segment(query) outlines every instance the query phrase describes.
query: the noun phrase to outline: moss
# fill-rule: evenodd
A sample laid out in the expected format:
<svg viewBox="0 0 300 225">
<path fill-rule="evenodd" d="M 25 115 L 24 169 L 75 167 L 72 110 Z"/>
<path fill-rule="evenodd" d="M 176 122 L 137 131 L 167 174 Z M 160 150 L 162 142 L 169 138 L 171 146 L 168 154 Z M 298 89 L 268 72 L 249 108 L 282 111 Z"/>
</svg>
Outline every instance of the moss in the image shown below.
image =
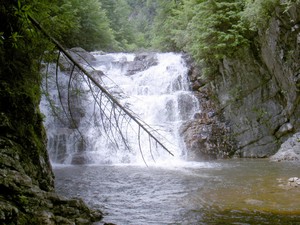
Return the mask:
<svg viewBox="0 0 300 225">
<path fill-rule="evenodd" d="M 44 50 L 34 48 L 45 41 L 37 40 L 38 36 L 35 36 L 31 33 L 26 32 L 23 28 L 23 18 L 15 16 L 14 7 L 8 3 L 4 6 L 0 6 L 1 20 L 2 21 L 0 27 L 3 32 L 3 37 L 9 37 L 14 33 L 23 34 L 17 41 L 17 46 L 12 44 L 9 38 L 4 38 L 4 42 L 0 46 L 0 62 L 1 66 L 0 71 L 0 115 L 1 121 L 0 126 L 1 128 L 0 135 L 5 138 L 9 138 L 13 144 L 12 148 L 20 158 L 20 164 L 28 175 L 32 177 L 33 181 L 44 190 L 52 190 L 54 186 L 53 181 L 53 177 L 45 145 L 46 137 L 42 122 L 42 116 L 39 110 L 39 104 L 41 96 L 40 86 L 42 77 L 39 72 L 39 68 L 38 64 L 40 55 Z"/>
</svg>

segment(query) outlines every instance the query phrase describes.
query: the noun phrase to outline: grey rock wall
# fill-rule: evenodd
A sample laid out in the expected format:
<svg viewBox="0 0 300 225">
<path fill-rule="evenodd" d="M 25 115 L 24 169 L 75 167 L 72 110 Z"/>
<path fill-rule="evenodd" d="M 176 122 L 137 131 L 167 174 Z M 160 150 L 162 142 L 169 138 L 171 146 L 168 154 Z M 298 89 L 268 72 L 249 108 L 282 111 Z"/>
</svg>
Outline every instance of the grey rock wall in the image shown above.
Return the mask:
<svg viewBox="0 0 300 225">
<path fill-rule="evenodd" d="M 219 66 L 219 72 L 212 81 L 201 80 L 197 69 L 193 69 L 190 75 L 194 90 L 199 96 L 202 107 L 198 117 L 190 124 L 188 129 L 183 129 L 182 134 L 192 159 L 223 158 L 229 156 L 261 158 L 268 157 L 276 153 L 284 141 L 295 133 L 300 130 L 300 8 L 300 3 L 293 3 L 288 10 L 282 7 L 277 8 L 266 29 L 259 31 L 252 41 L 251 47 L 243 52 L 241 56 L 235 59 L 223 59 Z M 204 91 L 208 94 L 203 95 Z"/>
<path fill-rule="evenodd" d="M 300 129 L 299 82 L 300 66 L 299 61 L 300 45 L 300 9 L 299 5 L 295 4 L 286 12 L 280 8 L 276 8 L 276 15 L 270 20 L 269 25 L 266 30 L 260 30 L 254 41 L 255 45 L 240 59 L 230 60 L 224 60 L 220 66 L 219 70 L 221 75 L 215 80 L 213 89 L 218 98 L 222 114 L 229 123 L 232 130 L 232 135 L 235 140 L 237 150 L 236 155 L 243 157 L 268 157 L 276 152 L 279 148 L 281 143 L 294 133 Z"/>
</svg>

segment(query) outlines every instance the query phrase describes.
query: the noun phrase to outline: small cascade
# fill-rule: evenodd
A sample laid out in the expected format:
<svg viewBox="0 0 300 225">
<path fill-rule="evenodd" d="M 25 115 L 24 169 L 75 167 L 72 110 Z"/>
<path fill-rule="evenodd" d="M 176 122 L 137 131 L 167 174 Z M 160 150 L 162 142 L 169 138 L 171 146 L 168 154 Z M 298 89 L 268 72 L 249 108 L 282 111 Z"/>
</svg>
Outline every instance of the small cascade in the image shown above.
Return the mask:
<svg viewBox="0 0 300 225">
<path fill-rule="evenodd" d="M 189 84 L 187 74 L 188 70 L 185 62 L 180 54 L 170 53 L 156 53 L 132 54 L 119 53 L 103 54 L 93 52 L 94 59 L 92 63 L 93 69 L 92 74 L 121 104 L 134 112 L 136 117 L 145 122 L 159 137 L 167 148 L 173 153 L 174 157 L 163 151 L 158 151 L 149 141 L 147 136 L 142 133 L 133 125 L 127 124 L 126 137 L 131 147 L 129 151 L 127 145 L 115 139 L 113 134 L 104 135 L 104 132 L 111 132 L 109 126 L 120 126 L 105 123 L 105 127 L 101 129 L 101 115 L 95 111 L 97 103 L 94 102 L 95 93 L 90 93 L 88 84 L 81 78 L 72 79 L 73 86 L 77 87 L 69 93 L 64 93 L 70 85 L 70 81 L 65 71 L 60 71 L 56 78 L 49 76 L 43 87 L 49 92 L 42 99 L 41 108 L 46 117 L 45 125 L 47 130 L 49 155 L 53 163 L 78 164 L 90 163 L 101 164 L 108 164 L 131 163 L 136 164 L 156 162 L 170 162 L 170 160 L 181 160 L 185 158 L 186 152 L 183 141 L 178 132 L 180 126 L 188 120 L 192 119 L 194 114 L 200 110 L 197 99 L 189 89 Z M 65 112 L 59 108 L 60 103 L 66 106 L 64 110 L 72 109 L 71 115 L 72 123 Z M 48 74 L 55 74 L 56 70 L 53 65 L 48 68 Z M 66 102 L 66 95 L 71 96 L 72 101 Z M 141 152 L 141 146 L 150 150 Z M 102 105 L 111 104 L 102 101 Z M 56 90 L 58 84 L 60 92 Z M 125 129 L 123 125 L 118 129 Z M 139 135 L 138 142 L 136 136 Z"/>
</svg>

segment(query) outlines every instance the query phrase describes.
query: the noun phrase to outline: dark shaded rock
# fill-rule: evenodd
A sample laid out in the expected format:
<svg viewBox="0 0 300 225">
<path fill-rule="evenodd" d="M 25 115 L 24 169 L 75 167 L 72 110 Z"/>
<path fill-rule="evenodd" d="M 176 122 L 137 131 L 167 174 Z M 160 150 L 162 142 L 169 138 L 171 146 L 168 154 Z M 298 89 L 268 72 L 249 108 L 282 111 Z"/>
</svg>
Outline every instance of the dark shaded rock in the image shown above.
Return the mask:
<svg viewBox="0 0 300 225">
<path fill-rule="evenodd" d="M 192 117 L 193 115 L 190 113 L 194 111 L 191 109 L 195 108 L 195 106 L 196 102 L 194 102 L 193 98 L 190 94 L 186 93 L 180 93 L 178 97 L 178 106 L 180 118 L 182 120 L 187 120 L 187 119 Z"/>
<path fill-rule="evenodd" d="M 188 160 L 194 160 L 198 161 L 205 160 L 210 160 L 220 158 L 227 158 L 233 155 L 234 151 L 234 145 L 230 136 L 230 129 L 228 125 L 223 121 L 221 116 L 216 113 L 216 106 L 214 102 L 210 97 L 211 93 L 207 87 L 204 86 L 195 92 L 199 100 L 200 107 L 200 111 L 194 115 L 194 119 L 186 122 L 181 126 L 180 130 L 180 134 L 183 138 L 185 145 L 187 149 L 187 156 Z"/>
<path fill-rule="evenodd" d="M 286 123 L 282 125 L 281 126 L 277 132 L 276 132 L 275 136 L 278 138 L 279 138 L 293 131 L 294 128 L 292 124 L 290 123 Z"/>
<path fill-rule="evenodd" d="M 12 167 L 10 163 L 0 164 L 0 224 L 83 224 L 90 224 L 94 221 L 100 220 L 102 217 L 102 212 L 92 210 L 87 207 L 81 199 L 73 199 L 69 200 L 63 197 L 59 196 L 54 192 L 44 191 L 52 187 L 44 187 L 44 190 L 40 189 L 41 183 L 36 181 L 36 177 L 27 175 L 17 155 L 14 147 L 14 143 L 10 142 L 10 144 L 1 154 L 0 158 L 4 157 L 4 158 L 8 159 L 12 156 L 16 157 L 9 160 L 14 160 L 15 167 Z M 24 166 L 31 167 L 30 163 Z M 2 145 L 5 140 L 2 139 Z"/>
<path fill-rule="evenodd" d="M 10 225 L 14 224 L 23 225 L 31 224 L 35 225 L 48 224 L 75 224 L 76 221 L 89 221 L 90 225 L 93 221 L 101 219 L 101 213 L 95 213 L 90 209 L 81 201 L 77 200 L 79 204 L 74 204 L 73 201 L 63 200 L 54 191 L 54 178 L 46 147 L 46 135 L 43 123 L 43 117 L 39 110 L 39 106 L 41 94 L 41 75 L 37 72 L 40 68 L 38 63 L 45 50 L 32 44 L 41 43 L 37 38 L 26 32 L 26 26 L 21 22 L 20 17 L 16 15 L 16 8 L 13 1 L 5 1 L 5 7 L 0 6 L 1 21 L 0 26 L 4 36 L 10 36 L 14 33 L 22 33 L 22 38 L 18 40 L 18 46 L 17 48 L 8 43 L 8 39 L 3 39 L 0 48 L 0 167 L 0 224 Z M 64 218 L 65 223 L 57 222 L 59 217 Z M 59 210 L 62 206 L 64 210 Z M 78 52 L 82 51 L 77 49 Z"/>
<path fill-rule="evenodd" d="M 128 75 L 132 75 L 138 72 L 143 71 L 147 69 L 152 66 L 157 65 L 158 63 L 157 57 L 155 53 L 142 53 L 135 56 L 134 61 L 130 62 L 127 63 L 127 73 Z"/>
<path fill-rule="evenodd" d="M 188 160 L 196 160 L 196 161 L 217 159 L 218 158 L 227 158 L 233 155 L 233 149 L 234 151 L 231 141 L 226 139 L 229 132 L 225 129 L 228 129 L 224 124 L 214 121 L 208 124 L 199 123 L 199 120 L 195 120 L 185 124 L 181 128 L 181 135 L 183 136 L 188 152 L 187 154 Z"/>
</svg>

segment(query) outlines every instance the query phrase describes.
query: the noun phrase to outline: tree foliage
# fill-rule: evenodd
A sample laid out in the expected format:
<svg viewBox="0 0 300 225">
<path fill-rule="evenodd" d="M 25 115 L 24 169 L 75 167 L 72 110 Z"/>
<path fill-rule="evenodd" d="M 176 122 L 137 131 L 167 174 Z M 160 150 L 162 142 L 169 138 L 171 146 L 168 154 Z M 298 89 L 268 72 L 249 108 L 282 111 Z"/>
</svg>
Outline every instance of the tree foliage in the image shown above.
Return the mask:
<svg viewBox="0 0 300 225">
<path fill-rule="evenodd" d="M 32 1 L 30 4 L 33 11 L 33 15 L 46 29 L 50 31 L 52 35 L 66 47 L 69 48 L 79 46 L 88 50 L 102 49 L 107 50 L 114 48 L 114 37 L 109 25 L 109 21 L 98 0 L 88 0 L 84 1 L 74 0 L 54 0 L 50 6 L 50 1 L 43 0 L 41 1 Z"/>
<path fill-rule="evenodd" d="M 269 18 L 275 11 L 275 7 L 280 6 L 280 0 L 176 0 L 157 0 L 158 4 L 157 15 L 155 19 L 153 28 L 154 38 L 152 41 L 154 47 L 166 51 L 184 51 L 189 53 L 199 63 L 203 66 L 208 69 L 209 73 L 214 73 L 217 66 L 218 62 L 226 57 L 237 57 L 240 50 L 248 46 L 256 32 L 267 24 Z"/>
<path fill-rule="evenodd" d="M 241 47 L 247 44 L 247 39 L 244 35 L 244 28 L 240 21 L 240 13 L 243 8 L 243 1 L 229 0 L 226 1 L 220 0 L 214 1 L 204 1 L 198 4 L 196 8 L 197 12 L 188 25 L 187 31 L 190 45 L 185 48 L 196 58 L 207 61 L 224 58 L 226 56 L 230 56 L 235 52 L 238 47 Z M 197 40 L 197 42 L 193 42 L 193 40 Z"/>
<path fill-rule="evenodd" d="M 154 20 L 153 33 L 154 33 L 153 37 L 152 44 L 154 48 L 163 50 L 164 51 L 174 51 L 178 50 L 178 49 L 173 39 L 173 33 L 175 30 L 173 26 L 174 11 L 177 7 L 178 5 L 172 0 L 167 0 L 165 1 L 158 1 L 158 5 L 157 14 Z"/>
<path fill-rule="evenodd" d="M 113 33 L 109 25 L 108 19 L 98 0 L 87 0 L 83 1 L 77 0 L 64 0 L 59 2 L 59 14 L 65 15 L 70 14 L 71 20 L 67 20 L 67 23 L 76 23 L 71 25 L 72 29 L 68 32 L 64 33 L 61 39 L 66 45 L 68 47 L 72 47 L 81 46 L 87 50 L 104 49 L 113 49 L 114 40 Z"/>
<path fill-rule="evenodd" d="M 123 51 L 129 49 L 131 49 L 130 50 L 135 48 L 135 33 L 132 25 L 129 20 L 130 18 L 132 9 L 131 8 L 128 4 L 126 0 L 99 0 L 101 3 L 103 7 L 110 22 L 110 26 L 113 32 L 115 39 L 118 44 L 117 46 L 117 50 L 121 50 Z"/>
<path fill-rule="evenodd" d="M 279 0 L 259 0 L 253 1 L 249 0 L 245 0 L 245 6 L 246 4 L 245 10 L 241 13 L 243 21 L 247 24 L 249 29 L 253 31 L 257 31 L 257 30 L 262 28 L 265 27 L 269 19 L 273 12 L 275 12 L 275 7 L 281 4 Z"/>
<path fill-rule="evenodd" d="M 284 1 L 274 0 L 150 0 L 88 0 L 84 1 L 74 0 L 31 0 L 24 0 L 19 12 L 29 12 L 59 41 L 67 48 L 79 46 L 87 50 L 132 51 L 143 49 L 154 49 L 166 51 L 185 51 L 192 55 L 196 61 L 211 67 L 225 57 L 234 57 L 239 50 L 247 46 L 256 32 L 267 24 L 268 19 L 276 7 L 282 4 L 286 5 L 297 0 L 288 0 Z M 10 36 L 12 43 L 16 43 L 20 36 L 17 32 Z M 4 41 L 0 37 L 0 44 Z"/>
</svg>

